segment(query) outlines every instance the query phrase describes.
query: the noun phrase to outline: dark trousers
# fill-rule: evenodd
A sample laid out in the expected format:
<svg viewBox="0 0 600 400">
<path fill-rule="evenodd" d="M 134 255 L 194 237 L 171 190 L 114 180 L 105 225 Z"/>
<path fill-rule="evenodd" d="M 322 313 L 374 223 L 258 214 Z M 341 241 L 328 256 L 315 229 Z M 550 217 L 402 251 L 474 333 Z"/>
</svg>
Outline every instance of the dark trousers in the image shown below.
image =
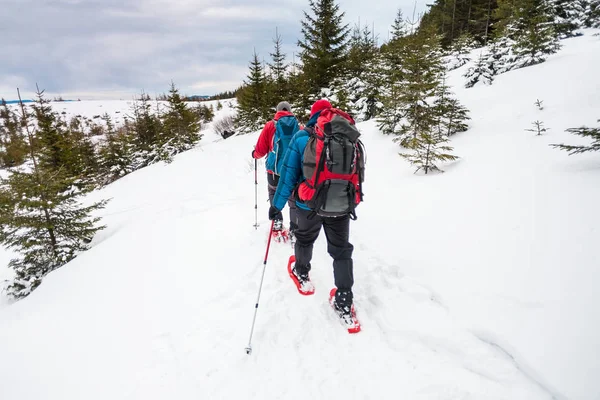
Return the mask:
<svg viewBox="0 0 600 400">
<path fill-rule="evenodd" d="M 297 217 L 296 215 L 297 211 L 297 207 L 293 193 L 288 200 L 289 211 L 290 221 L 290 230 L 295 231 L 297 227 Z M 273 200 L 276 190 L 279 179 L 279 176 L 273 174 L 267 173 L 268 190 L 269 200 L 270 204 L 273 205 Z M 281 212 L 276 216 L 275 220 L 283 220 L 283 216 Z"/>
<path fill-rule="evenodd" d="M 312 256 L 314 243 L 318 237 L 322 226 L 326 234 L 328 252 L 333 259 L 333 267 L 335 286 L 340 290 L 351 290 L 354 282 L 353 273 L 353 262 L 352 258 L 353 246 L 349 241 L 349 226 L 350 220 L 349 216 L 333 218 L 314 215 L 311 220 L 311 211 L 304 210 L 299 208 L 297 212 L 298 229 L 295 233 L 296 237 L 295 250 L 296 263 L 295 267 L 300 274 L 307 273 L 311 269 L 310 263 Z"/>
</svg>

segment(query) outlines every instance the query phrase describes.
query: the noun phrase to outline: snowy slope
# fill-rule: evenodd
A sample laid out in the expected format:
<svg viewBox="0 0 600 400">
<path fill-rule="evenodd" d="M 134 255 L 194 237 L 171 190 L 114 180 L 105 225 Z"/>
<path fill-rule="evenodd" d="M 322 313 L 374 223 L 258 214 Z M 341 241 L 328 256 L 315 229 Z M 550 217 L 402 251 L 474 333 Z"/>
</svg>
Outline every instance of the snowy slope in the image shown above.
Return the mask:
<svg viewBox="0 0 600 400">
<path fill-rule="evenodd" d="M 587 35 L 564 42 L 566 48 L 544 64 L 500 76 L 492 87 L 455 88 L 460 99 L 472 111 L 472 129 L 452 141 L 459 159 L 440 175 L 414 176 L 411 167 L 396 155 L 400 149 L 377 131 L 374 121 L 361 124 L 368 155 L 366 197 L 350 230 L 355 250 L 355 300 L 364 331 L 351 337 L 335 322 L 326 300 L 333 276 L 323 234 L 315 247 L 312 276 L 318 292 L 308 299 L 297 294 L 284 267 L 291 250 L 288 245 L 274 244 L 269 257 L 250 357 L 245 352 L 260 278 L 268 227 L 264 164 L 259 164 L 259 229 L 254 231 L 254 163 L 248 158 L 258 134 L 220 141 L 208 136 L 197 149 L 178 155 L 171 165 L 153 165 L 121 179 L 93 196 L 114 199 L 102 213 L 108 228 L 97 235 L 92 249 L 45 279 L 41 287 L 25 300 L 0 309 L 0 398 L 47 399 L 281 398 L 440 399 L 598 399 L 600 394 L 598 354 L 600 349 L 600 295 L 593 289 L 600 277 L 594 246 L 600 238 L 599 185 L 600 159 L 596 153 L 572 157 L 549 147 L 548 143 L 579 141 L 563 129 L 596 122 L 600 108 L 600 85 L 594 66 L 600 62 L 600 38 Z M 542 119 L 551 130 L 542 138 L 525 131 L 534 119 Z M 542 99 L 547 109 L 538 112 L 532 102 Z M 462 83 L 461 70 L 453 72 L 454 84 Z"/>
</svg>

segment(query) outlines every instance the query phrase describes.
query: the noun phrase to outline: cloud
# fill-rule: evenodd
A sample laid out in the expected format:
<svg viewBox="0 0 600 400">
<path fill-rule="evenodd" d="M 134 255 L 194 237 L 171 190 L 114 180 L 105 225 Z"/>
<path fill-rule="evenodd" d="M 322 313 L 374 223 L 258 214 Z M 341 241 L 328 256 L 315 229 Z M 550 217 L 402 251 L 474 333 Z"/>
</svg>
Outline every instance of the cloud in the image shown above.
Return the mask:
<svg viewBox="0 0 600 400">
<path fill-rule="evenodd" d="M 17 86 L 31 97 L 37 83 L 51 95 L 67 96 L 78 94 L 88 97 L 110 97 L 121 98 L 126 92 L 134 95 L 143 89 L 150 93 L 166 92 L 172 79 L 183 92 L 190 94 L 209 94 L 236 88 L 246 76 L 248 63 L 254 50 L 267 60 L 272 49 L 276 27 L 282 36 L 285 50 L 290 61 L 300 33 L 300 22 L 303 10 L 308 10 L 308 0 L 271 1 L 251 0 L 0 0 L 0 28 L 2 35 L 0 42 L 0 97 L 13 98 Z M 376 30 L 387 32 L 395 13 L 395 7 L 385 0 L 375 0 L 379 7 L 356 0 L 345 0 L 340 3 L 348 22 L 375 22 Z M 383 9 L 386 13 L 385 18 L 380 15 Z"/>
</svg>

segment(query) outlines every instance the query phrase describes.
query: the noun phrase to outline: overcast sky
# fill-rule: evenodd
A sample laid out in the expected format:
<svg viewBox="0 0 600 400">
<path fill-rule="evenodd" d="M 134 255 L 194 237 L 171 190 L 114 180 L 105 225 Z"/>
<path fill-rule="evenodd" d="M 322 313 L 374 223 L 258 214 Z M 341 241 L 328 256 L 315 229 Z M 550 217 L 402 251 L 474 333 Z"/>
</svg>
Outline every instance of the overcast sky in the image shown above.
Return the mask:
<svg viewBox="0 0 600 400">
<path fill-rule="evenodd" d="M 309 11 L 308 0 L 265 1 L 261 0 L 0 0 L 0 97 L 15 99 L 18 86 L 26 97 L 31 97 L 37 83 L 50 95 L 61 95 L 66 98 L 129 99 L 143 89 L 151 95 L 167 92 L 171 79 L 186 94 L 211 94 L 236 88 L 246 76 L 253 48 L 268 61 L 277 27 L 289 60 L 296 48 L 303 11 Z M 369 23 L 382 40 L 386 39 L 397 9 L 401 7 L 405 15 L 413 15 L 415 0 L 337 0 L 349 24 Z M 425 11 L 427 0 L 416 0 L 417 12 Z"/>
</svg>

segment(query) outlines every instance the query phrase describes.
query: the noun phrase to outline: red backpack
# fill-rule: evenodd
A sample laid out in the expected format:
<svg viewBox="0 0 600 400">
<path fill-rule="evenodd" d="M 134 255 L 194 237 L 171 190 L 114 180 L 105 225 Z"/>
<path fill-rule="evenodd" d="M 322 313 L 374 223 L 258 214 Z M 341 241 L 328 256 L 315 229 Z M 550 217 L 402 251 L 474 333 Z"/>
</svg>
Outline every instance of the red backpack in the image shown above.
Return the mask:
<svg viewBox="0 0 600 400">
<path fill-rule="evenodd" d="M 356 217 L 355 208 L 363 199 L 362 184 L 364 180 L 365 154 L 363 143 L 359 140 L 360 134 L 352 117 L 339 109 L 331 108 L 321 111 L 316 124 L 313 128 L 304 128 L 311 135 L 304 152 L 303 165 L 303 173 L 306 180 L 298 186 L 297 193 L 299 199 L 318 215 L 326 217 L 334 217 L 349 215 L 354 221 Z"/>
</svg>

